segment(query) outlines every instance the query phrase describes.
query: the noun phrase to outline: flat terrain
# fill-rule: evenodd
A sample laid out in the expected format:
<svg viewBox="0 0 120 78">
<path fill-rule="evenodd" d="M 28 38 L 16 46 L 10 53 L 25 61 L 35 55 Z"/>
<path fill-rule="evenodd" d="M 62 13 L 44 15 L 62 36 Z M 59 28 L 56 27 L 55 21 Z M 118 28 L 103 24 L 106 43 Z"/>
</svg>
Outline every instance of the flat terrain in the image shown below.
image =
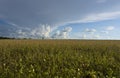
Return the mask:
<svg viewBox="0 0 120 78">
<path fill-rule="evenodd" d="M 0 40 L 0 78 L 120 78 L 120 41 L 110 41 L 100 40 L 102 41 L 96 40 Z"/>
</svg>

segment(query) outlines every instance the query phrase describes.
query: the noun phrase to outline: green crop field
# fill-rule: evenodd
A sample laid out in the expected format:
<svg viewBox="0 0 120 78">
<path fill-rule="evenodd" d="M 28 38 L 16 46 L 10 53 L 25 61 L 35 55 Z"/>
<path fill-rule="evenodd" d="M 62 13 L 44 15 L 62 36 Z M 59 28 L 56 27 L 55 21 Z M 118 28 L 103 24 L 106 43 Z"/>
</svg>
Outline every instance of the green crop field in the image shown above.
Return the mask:
<svg viewBox="0 0 120 78">
<path fill-rule="evenodd" d="M 110 41 L 100 40 L 102 41 L 96 40 L 0 40 L 0 78 L 120 78 L 120 41 Z"/>
</svg>

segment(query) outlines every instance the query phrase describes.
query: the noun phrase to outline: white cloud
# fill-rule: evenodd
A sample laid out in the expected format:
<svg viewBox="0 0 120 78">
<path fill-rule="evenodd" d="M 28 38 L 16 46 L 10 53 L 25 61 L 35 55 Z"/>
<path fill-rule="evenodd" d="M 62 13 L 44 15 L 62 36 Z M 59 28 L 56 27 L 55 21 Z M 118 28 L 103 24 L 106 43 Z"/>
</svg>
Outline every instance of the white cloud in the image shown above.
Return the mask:
<svg viewBox="0 0 120 78">
<path fill-rule="evenodd" d="M 73 30 L 72 29 L 71 27 L 65 27 L 63 30 L 59 31 L 58 31 L 52 35 L 52 38 L 59 39 L 65 39 L 69 37 L 69 33 Z"/>
<path fill-rule="evenodd" d="M 69 37 L 69 33 L 73 30 L 72 29 L 71 27 L 65 27 L 63 30 L 59 31 L 59 30 L 56 32 L 55 33 L 53 32 L 53 30 L 57 29 L 55 28 L 51 28 L 51 26 L 46 24 L 45 25 L 41 24 L 43 25 L 38 25 L 40 26 L 27 30 L 29 29 L 24 29 L 20 28 L 22 29 L 18 29 L 14 32 L 16 33 L 12 33 L 9 35 L 13 37 L 14 36 L 16 38 L 30 38 L 37 39 L 40 38 L 38 39 L 46 38 L 44 39 L 50 38 L 61 39 L 65 39 Z M 50 34 L 52 33 L 54 33 L 55 34 L 52 35 Z"/>
<path fill-rule="evenodd" d="M 63 32 L 69 32 L 73 29 L 70 27 L 65 27 L 63 30 Z"/>
<path fill-rule="evenodd" d="M 88 28 L 84 31 L 87 32 L 92 33 L 96 32 L 96 29 L 88 29 Z"/>
<path fill-rule="evenodd" d="M 60 35 L 60 31 L 59 30 L 55 32 L 52 36 L 52 38 L 56 38 Z"/>
<path fill-rule="evenodd" d="M 40 26 L 36 28 L 31 31 L 31 36 L 35 36 L 40 37 L 48 38 L 51 31 L 51 29 L 49 25 L 40 25 Z"/>
<path fill-rule="evenodd" d="M 114 30 L 116 28 L 113 26 L 109 26 L 105 29 L 108 31 Z"/>
<path fill-rule="evenodd" d="M 93 28 L 90 29 L 88 28 L 86 29 L 82 32 L 75 32 L 77 33 L 73 36 L 77 37 L 78 40 L 78 38 L 81 39 L 99 39 L 100 37 L 100 35 L 94 32 L 97 32 L 97 30 Z"/>
<path fill-rule="evenodd" d="M 113 19 L 120 18 L 120 11 L 115 11 L 117 12 L 109 12 L 101 13 L 91 14 L 86 16 L 79 20 L 73 21 L 69 22 L 71 23 L 83 23 L 96 22 L 100 21 L 109 20 Z"/>
<path fill-rule="evenodd" d="M 110 31 L 114 30 L 116 28 L 113 26 L 107 26 L 102 32 L 101 30 L 101 34 L 103 34 L 104 36 L 104 34 L 108 35 Z"/>
<path fill-rule="evenodd" d="M 25 32 L 21 31 L 23 30 L 18 30 L 17 33 L 21 35 L 25 35 Z"/>
<path fill-rule="evenodd" d="M 53 30 L 55 28 L 52 29 L 49 25 L 45 24 L 46 25 L 40 25 L 37 27 L 29 29 L 30 28 L 24 28 L 26 29 L 21 28 L 17 29 L 15 33 L 14 34 L 15 37 L 22 38 L 50 38 L 50 34 Z M 12 32 L 12 34 L 13 34 L 13 33 Z"/>
</svg>

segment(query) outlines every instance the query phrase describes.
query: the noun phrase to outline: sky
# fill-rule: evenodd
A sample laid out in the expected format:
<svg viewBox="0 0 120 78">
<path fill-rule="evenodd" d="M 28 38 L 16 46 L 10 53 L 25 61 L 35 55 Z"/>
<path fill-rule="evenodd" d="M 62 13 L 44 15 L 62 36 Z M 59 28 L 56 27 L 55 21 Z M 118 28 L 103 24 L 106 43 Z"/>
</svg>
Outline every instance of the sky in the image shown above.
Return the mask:
<svg viewBox="0 0 120 78">
<path fill-rule="evenodd" d="M 58 39 L 116 39 L 120 40 L 120 35 L 119 37 L 120 31 L 119 32 L 120 26 L 120 0 L 0 0 L 0 36 L 10 37 L 19 38 L 30 38 L 39 39 L 43 38 Z"/>
</svg>

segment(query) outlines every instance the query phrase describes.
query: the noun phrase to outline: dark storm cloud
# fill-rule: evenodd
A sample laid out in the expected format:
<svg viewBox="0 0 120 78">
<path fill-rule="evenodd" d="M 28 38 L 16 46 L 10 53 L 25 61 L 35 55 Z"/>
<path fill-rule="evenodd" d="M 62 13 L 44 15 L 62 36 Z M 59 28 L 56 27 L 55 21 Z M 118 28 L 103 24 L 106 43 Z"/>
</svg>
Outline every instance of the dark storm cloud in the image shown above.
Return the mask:
<svg viewBox="0 0 120 78">
<path fill-rule="evenodd" d="M 99 5 L 102 5 L 100 4 L 96 4 L 95 0 L 87 1 L 89 0 L 0 0 L 0 15 L 4 16 L 5 19 L 11 22 L 13 22 L 19 25 L 24 26 L 28 26 L 40 24 L 59 24 L 71 21 L 77 20 L 81 18 L 85 15 L 89 13 L 95 12 L 99 11 L 97 10 L 98 8 L 100 12 L 102 7 L 102 11 L 103 9 L 109 7 L 108 10 L 111 6 L 112 7 L 109 3 L 105 7 Z"/>
</svg>

